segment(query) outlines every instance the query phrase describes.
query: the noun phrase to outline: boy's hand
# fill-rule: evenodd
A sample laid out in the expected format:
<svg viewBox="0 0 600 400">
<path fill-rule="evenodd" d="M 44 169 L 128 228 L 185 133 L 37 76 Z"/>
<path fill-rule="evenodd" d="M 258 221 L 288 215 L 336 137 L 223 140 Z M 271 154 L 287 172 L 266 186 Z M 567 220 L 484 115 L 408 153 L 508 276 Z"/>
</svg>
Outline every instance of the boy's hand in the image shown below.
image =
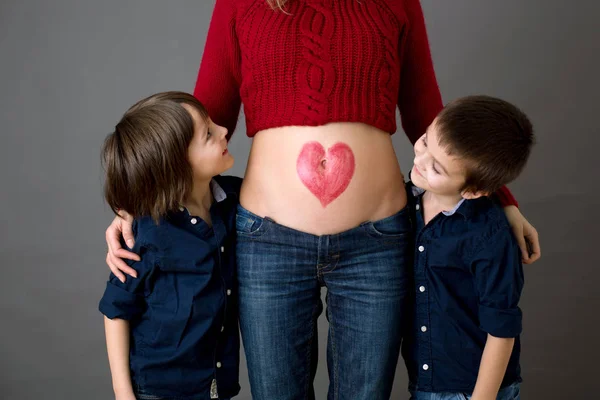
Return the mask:
<svg viewBox="0 0 600 400">
<path fill-rule="evenodd" d="M 133 391 L 132 385 L 130 384 L 124 384 L 120 386 L 122 387 L 113 386 L 113 388 L 115 395 L 115 400 L 136 400 L 136 397 Z"/>
<path fill-rule="evenodd" d="M 115 400 L 136 400 L 136 398 L 133 392 L 130 391 L 129 393 L 120 394 L 115 394 Z"/>
</svg>

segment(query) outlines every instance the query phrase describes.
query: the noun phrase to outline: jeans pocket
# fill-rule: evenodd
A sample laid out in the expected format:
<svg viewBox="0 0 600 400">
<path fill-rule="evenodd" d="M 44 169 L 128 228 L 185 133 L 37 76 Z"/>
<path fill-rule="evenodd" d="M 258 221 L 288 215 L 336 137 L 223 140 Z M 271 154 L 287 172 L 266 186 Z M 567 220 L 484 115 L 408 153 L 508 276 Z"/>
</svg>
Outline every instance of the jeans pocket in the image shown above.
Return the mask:
<svg viewBox="0 0 600 400">
<path fill-rule="evenodd" d="M 407 206 L 397 213 L 393 215 L 376 221 L 372 221 L 365 224 L 370 235 L 377 238 L 396 239 L 407 237 L 411 234 L 412 228 Z"/>
<path fill-rule="evenodd" d="M 258 236 L 264 233 L 267 219 L 258 216 L 252 213 L 244 208 L 239 204 L 236 215 L 236 234 L 244 236 Z"/>
<path fill-rule="evenodd" d="M 520 398 L 520 383 L 513 383 L 513 384 L 500 390 L 498 394 L 498 400 L 519 400 Z"/>
<path fill-rule="evenodd" d="M 520 400 L 520 383 L 519 385 L 518 383 L 513 385 L 513 399 L 516 400 Z"/>
</svg>

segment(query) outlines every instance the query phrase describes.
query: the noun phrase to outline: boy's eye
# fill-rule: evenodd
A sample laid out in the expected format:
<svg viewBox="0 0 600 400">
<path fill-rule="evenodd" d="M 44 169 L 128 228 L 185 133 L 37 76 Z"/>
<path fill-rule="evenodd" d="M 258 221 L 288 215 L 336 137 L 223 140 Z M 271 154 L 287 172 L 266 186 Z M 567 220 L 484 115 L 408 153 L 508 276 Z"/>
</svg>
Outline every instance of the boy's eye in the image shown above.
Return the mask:
<svg viewBox="0 0 600 400">
<path fill-rule="evenodd" d="M 425 137 L 423 137 L 423 143 L 426 148 L 427 146 L 427 141 Z"/>
<path fill-rule="evenodd" d="M 436 169 L 435 164 L 432 164 L 432 171 L 433 169 L 434 173 L 439 174 L 439 171 Z"/>
<path fill-rule="evenodd" d="M 207 139 L 209 139 L 212 135 L 213 134 L 209 131 L 207 131 Z"/>
</svg>

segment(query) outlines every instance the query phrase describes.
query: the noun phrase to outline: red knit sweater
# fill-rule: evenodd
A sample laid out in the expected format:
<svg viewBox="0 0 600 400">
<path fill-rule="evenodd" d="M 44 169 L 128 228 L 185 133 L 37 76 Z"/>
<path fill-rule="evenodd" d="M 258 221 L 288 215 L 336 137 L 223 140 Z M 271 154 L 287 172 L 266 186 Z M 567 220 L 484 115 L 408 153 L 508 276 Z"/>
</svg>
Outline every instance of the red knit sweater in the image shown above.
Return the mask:
<svg viewBox="0 0 600 400">
<path fill-rule="evenodd" d="M 206 107 L 213 121 L 233 132 L 237 123 L 240 107 L 243 102 L 248 136 L 265 129 L 289 125 L 318 126 L 333 122 L 362 122 L 392 134 L 397 130 L 395 112 L 399 108 L 403 128 L 412 143 L 417 140 L 442 108 L 442 102 L 434 71 L 422 12 L 419 0 L 289 0 L 286 13 L 272 10 L 265 0 L 216 0 L 194 94 Z M 517 204 L 507 188 L 498 192 L 503 204 Z"/>
</svg>

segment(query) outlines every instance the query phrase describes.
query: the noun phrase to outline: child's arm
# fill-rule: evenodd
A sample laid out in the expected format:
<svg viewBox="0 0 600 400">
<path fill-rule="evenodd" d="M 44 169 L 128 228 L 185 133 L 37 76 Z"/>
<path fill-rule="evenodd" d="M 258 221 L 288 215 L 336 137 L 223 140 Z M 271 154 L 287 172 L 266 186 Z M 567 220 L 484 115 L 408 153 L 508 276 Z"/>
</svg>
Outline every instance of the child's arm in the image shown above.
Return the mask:
<svg viewBox="0 0 600 400">
<path fill-rule="evenodd" d="M 476 384 L 472 399 L 477 400 L 495 399 L 505 376 L 507 367 L 512 354 L 515 339 L 522 331 L 522 313 L 518 305 L 524 283 L 523 271 L 519 247 L 508 225 L 501 223 L 491 235 L 486 238 L 474 255 L 471 266 L 475 285 L 478 295 L 479 308 L 478 313 L 480 328 L 487 333 L 487 339 L 481 361 Z"/>
<path fill-rule="evenodd" d="M 129 361 L 129 321 L 120 319 L 110 319 L 105 316 L 105 331 L 109 361 L 112 378 L 113 388 L 116 400 L 135 400 L 135 396 L 133 390 L 131 381 Z"/>
<path fill-rule="evenodd" d="M 495 400 L 499 390 L 507 368 L 510 357 L 512 353 L 514 342 L 514 338 L 498 338 L 488 334 L 481 362 L 476 385 L 471 400 Z"/>
<path fill-rule="evenodd" d="M 111 274 L 104 293 L 99 305 L 99 310 L 105 317 L 105 331 L 109 362 L 115 395 L 117 400 L 135 400 L 132 386 L 130 370 L 130 342 L 131 338 L 129 321 L 143 314 L 146 308 L 145 295 L 149 294 L 150 280 L 156 267 L 156 249 L 154 245 L 144 244 L 144 238 L 138 238 L 134 250 L 141 255 L 141 261 L 136 262 L 128 261 L 128 263 L 138 271 L 138 277 L 129 279 L 125 282 L 121 282 L 115 275 Z M 152 237 L 152 244 L 160 239 Z"/>
</svg>

